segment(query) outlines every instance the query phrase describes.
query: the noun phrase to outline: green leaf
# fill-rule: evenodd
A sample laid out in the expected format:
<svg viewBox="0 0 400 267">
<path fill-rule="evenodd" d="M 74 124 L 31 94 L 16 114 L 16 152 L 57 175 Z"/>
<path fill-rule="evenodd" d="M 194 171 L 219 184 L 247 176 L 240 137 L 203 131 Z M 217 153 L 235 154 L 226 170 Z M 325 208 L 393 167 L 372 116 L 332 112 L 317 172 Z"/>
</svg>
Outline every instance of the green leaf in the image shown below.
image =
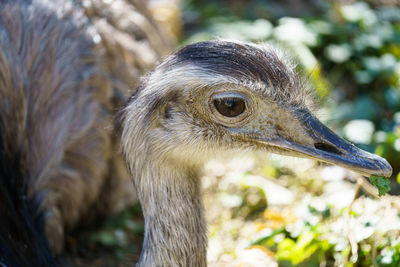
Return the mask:
<svg viewBox="0 0 400 267">
<path fill-rule="evenodd" d="M 390 181 L 388 178 L 377 176 L 373 176 L 373 175 L 369 177 L 370 182 L 375 185 L 378 189 L 379 193 L 379 196 L 383 196 L 384 195 L 391 189 L 390 185 Z"/>
</svg>

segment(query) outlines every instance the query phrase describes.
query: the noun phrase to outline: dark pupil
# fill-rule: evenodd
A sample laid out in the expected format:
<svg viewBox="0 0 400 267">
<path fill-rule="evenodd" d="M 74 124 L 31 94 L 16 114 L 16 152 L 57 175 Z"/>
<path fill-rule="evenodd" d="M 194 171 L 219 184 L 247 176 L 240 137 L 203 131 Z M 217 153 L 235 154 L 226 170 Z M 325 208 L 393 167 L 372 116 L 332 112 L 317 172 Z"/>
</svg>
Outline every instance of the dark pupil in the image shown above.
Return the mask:
<svg viewBox="0 0 400 267">
<path fill-rule="evenodd" d="M 218 99 L 214 100 L 214 104 L 219 113 L 227 117 L 235 117 L 244 112 L 245 106 L 244 100 L 243 100 L 239 98 L 220 98 L 222 99 Z"/>
</svg>

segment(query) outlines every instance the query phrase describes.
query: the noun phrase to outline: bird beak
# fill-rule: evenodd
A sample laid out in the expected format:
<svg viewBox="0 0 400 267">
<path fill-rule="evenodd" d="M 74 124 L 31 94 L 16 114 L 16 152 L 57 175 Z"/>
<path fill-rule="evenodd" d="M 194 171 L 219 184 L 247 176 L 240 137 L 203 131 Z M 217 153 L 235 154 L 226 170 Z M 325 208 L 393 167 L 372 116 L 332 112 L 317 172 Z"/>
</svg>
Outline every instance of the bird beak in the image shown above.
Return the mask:
<svg viewBox="0 0 400 267">
<path fill-rule="evenodd" d="M 283 154 L 310 158 L 340 166 L 354 171 L 366 176 L 374 175 L 379 176 L 390 177 L 392 173 L 392 168 L 388 162 L 383 158 L 365 151 L 357 147 L 338 136 L 321 122 L 307 110 L 298 110 L 295 115 L 305 130 L 309 138 L 313 139 L 314 145 L 306 145 L 279 137 L 273 140 L 257 140 L 257 141 L 273 147 L 279 153 Z"/>
</svg>

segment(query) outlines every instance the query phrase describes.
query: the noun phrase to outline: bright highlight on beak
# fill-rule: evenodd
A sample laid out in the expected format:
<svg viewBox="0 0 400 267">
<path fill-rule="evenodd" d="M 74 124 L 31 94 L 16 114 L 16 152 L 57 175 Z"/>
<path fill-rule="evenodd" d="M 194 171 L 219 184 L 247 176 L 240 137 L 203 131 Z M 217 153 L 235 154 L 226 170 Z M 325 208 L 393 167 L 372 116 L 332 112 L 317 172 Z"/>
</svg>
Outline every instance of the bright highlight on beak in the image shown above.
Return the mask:
<svg viewBox="0 0 400 267">
<path fill-rule="evenodd" d="M 365 151 L 359 148 L 338 136 L 321 122 L 307 110 L 297 110 L 296 115 L 297 119 L 304 125 L 304 129 L 314 142 L 314 146 L 305 145 L 282 138 L 271 140 L 264 139 L 256 140 L 269 146 L 273 146 L 280 150 L 285 154 L 296 156 L 311 158 L 320 161 L 337 165 L 354 171 L 367 176 L 374 175 L 379 176 L 390 177 L 392 173 L 392 168 L 388 162 L 383 158 Z"/>
</svg>

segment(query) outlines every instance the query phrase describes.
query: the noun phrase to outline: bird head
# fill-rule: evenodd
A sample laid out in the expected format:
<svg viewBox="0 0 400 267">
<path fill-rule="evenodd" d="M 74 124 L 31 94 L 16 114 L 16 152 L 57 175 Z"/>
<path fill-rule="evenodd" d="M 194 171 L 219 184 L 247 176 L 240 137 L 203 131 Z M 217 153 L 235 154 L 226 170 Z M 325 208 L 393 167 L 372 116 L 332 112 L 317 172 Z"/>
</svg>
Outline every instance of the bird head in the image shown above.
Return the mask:
<svg viewBox="0 0 400 267">
<path fill-rule="evenodd" d="M 150 142 L 145 146 L 178 164 L 182 161 L 190 162 L 203 160 L 221 152 L 230 152 L 240 150 L 259 150 L 292 156 L 309 158 L 337 165 L 367 175 L 391 176 L 392 168 L 385 159 L 360 149 L 337 135 L 318 120 L 311 111 L 308 93 L 293 64 L 277 50 L 270 46 L 228 41 L 211 41 L 192 44 L 184 47 L 166 59 L 151 73 L 145 78 L 124 109 L 125 125 L 123 129 L 123 143 L 127 152 L 134 143 L 147 143 L 136 136 L 145 136 Z"/>
</svg>

